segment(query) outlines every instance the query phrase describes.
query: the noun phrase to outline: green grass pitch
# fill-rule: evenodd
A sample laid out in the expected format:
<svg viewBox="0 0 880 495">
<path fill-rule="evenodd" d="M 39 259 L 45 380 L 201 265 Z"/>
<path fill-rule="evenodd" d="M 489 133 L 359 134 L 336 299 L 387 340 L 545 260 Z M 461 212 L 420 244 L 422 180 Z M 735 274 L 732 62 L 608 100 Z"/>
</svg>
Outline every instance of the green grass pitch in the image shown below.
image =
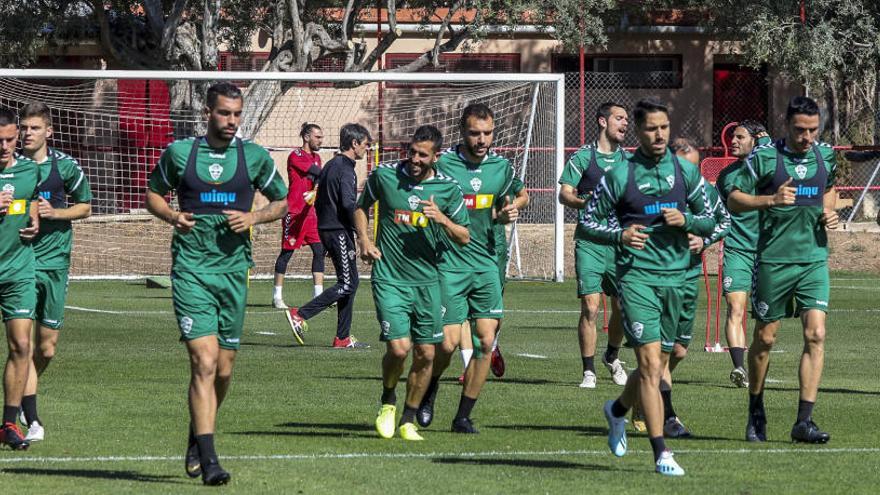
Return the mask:
<svg viewBox="0 0 880 495">
<path fill-rule="evenodd" d="M 271 282 L 253 282 L 242 345 L 230 394 L 219 415 L 217 446 L 223 465 L 234 475 L 231 484 L 221 490 L 230 493 L 774 493 L 875 493 L 880 479 L 878 335 L 880 279 L 860 274 L 834 274 L 825 370 L 814 418 L 833 438 L 823 446 L 792 445 L 787 439 L 797 406 L 797 366 L 802 345 L 798 321 L 785 321 L 772 359 L 766 400 L 770 441 L 757 446 L 742 441 L 748 393 L 729 384 L 729 355 L 702 352 L 704 312 L 698 313 L 694 349 L 676 371 L 673 397 L 679 414 L 696 437 L 668 442 L 687 474 L 683 479 L 665 479 L 653 473 L 649 442 L 642 434 L 630 434 L 630 454 L 618 460 L 607 451 L 602 403 L 621 391 L 600 368 L 598 389 L 587 392 L 576 387 L 581 377 L 575 326 L 578 306 L 572 284 L 512 282 L 507 287 L 505 328 L 500 342 L 507 360 L 507 376 L 489 380 L 472 416 L 482 434 L 462 437 L 448 431 L 459 397 L 460 360 L 456 357 L 439 392 L 435 424 L 422 432 L 427 441 L 416 444 L 378 438 L 372 426 L 379 404 L 381 346 L 367 280 L 358 294 L 353 334 L 373 347 L 362 352 L 329 349 L 335 327 L 335 309 L 313 318 L 306 347 L 295 346 L 282 313 L 269 307 Z M 47 438 L 26 452 L 0 451 L 0 485 L 3 493 L 184 493 L 206 489 L 184 476 L 182 464 L 188 418 L 185 396 L 188 378 L 187 356 L 176 335 L 169 290 L 149 289 L 136 282 L 72 282 L 68 306 L 101 311 L 68 310 L 57 357 L 43 377 L 39 402 Z M 311 292 L 311 282 L 289 281 L 284 291 L 288 303 L 302 303 Z M 622 359 L 633 365 L 632 352 L 624 349 Z M 399 406 L 405 393 L 403 381 L 398 388 Z"/>
</svg>

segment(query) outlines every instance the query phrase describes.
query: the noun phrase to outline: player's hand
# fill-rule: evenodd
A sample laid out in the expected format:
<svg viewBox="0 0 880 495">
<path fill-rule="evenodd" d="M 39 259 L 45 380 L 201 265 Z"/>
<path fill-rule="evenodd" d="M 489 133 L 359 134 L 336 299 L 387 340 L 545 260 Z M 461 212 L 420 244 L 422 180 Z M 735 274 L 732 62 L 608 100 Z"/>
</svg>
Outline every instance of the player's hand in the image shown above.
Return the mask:
<svg viewBox="0 0 880 495">
<path fill-rule="evenodd" d="M 689 249 L 691 253 L 696 255 L 701 253 L 704 247 L 704 243 L 703 239 L 695 235 L 688 233 L 688 239 Z"/>
<path fill-rule="evenodd" d="M 382 256 L 381 252 L 369 239 L 365 239 L 360 242 L 360 254 L 363 261 L 368 264 L 372 264 L 374 262 L 379 260 Z"/>
<path fill-rule="evenodd" d="M 39 232 L 39 226 L 30 226 L 19 230 L 21 240 L 25 242 L 30 242 L 36 237 Z"/>
<path fill-rule="evenodd" d="M 504 205 L 498 214 L 497 219 L 498 223 L 507 224 L 514 222 L 518 219 L 519 214 L 519 210 L 515 205 L 511 203 L 510 198 L 506 196 Z"/>
<path fill-rule="evenodd" d="M 306 204 L 310 206 L 314 204 L 316 197 L 316 193 L 317 193 L 316 189 L 312 189 L 314 190 L 305 191 L 307 192 L 303 193 L 303 198 Z"/>
<path fill-rule="evenodd" d="M 646 243 L 650 235 L 642 231 L 647 227 L 637 224 L 633 224 L 625 230 L 622 235 L 622 243 L 626 246 L 639 250 L 644 249 Z"/>
<path fill-rule="evenodd" d="M 422 213 L 430 220 L 442 226 L 448 224 L 448 219 L 438 207 L 434 201 L 434 196 L 432 195 L 429 200 L 421 200 L 420 203 L 422 206 Z"/>
<path fill-rule="evenodd" d="M 55 209 L 48 200 L 41 196 L 39 198 L 39 206 L 38 211 L 40 218 L 52 219 L 55 218 Z"/>
<path fill-rule="evenodd" d="M 686 222 L 685 216 L 680 210 L 673 208 L 664 208 L 661 210 L 663 215 L 665 223 L 670 226 L 677 227 L 684 227 Z"/>
<path fill-rule="evenodd" d="M 178 212 L 173 223 L 174 228 L 179 232 L 183 234 L 189 233 L 192 229 L 196 222 L 192 213 L 186 212 Z"/>
<path fill-rule="evenodd" d="M 796 200 L 796 188 L 790 186 L 794 179 L 790 178 L 781 185 L 773 197 L 773 206 L 785 206 L 794 205 Z"/>
<path fill-rule="evenodd" d="M 13 200 L 13 196 L 11 192 L 7 191 L 2 191 L 0 194 L 0 213 L 5 214 L 7 211 Z"/>
<path fill-rule="evenodd" d="M 839 216 L 835 210 L 825 208 L 819 222 L 827 229 L 832 230 L 838 228 L 839 224 Z"/>
<path fill-rule="evenodd" d="M 250 212 L 244 212 L 236 210 L 223 210 L 223 212 L 227 217 L 227 221 L 230 227 L 234 232 L 239 233 L 245 232 L 252 227 L 255 223 L 253 214 Z"/>
</svg>

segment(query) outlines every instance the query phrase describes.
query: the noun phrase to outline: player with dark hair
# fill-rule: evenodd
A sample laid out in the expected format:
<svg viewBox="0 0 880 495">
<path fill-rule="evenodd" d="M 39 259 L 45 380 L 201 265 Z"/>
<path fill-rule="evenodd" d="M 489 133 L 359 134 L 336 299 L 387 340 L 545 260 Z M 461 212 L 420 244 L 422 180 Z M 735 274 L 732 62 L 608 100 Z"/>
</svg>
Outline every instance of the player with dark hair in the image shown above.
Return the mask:
<svg viewBox="0 0 880 495">
<path fill-rule="evenodd" d="M 820 119 L 818 104 L 808 97 L 793 97 L 786 111 L 786 136 L 772 145 L 756 148 L 746 160 L 746 166 L 736 177 L 727 203 L 733 211 L 760 210 L 752 301 L 753 315 L 757 321 L 749 353 L 749 409 L 746 436 L 747 441 L 766 441 L 766 415 L 763 402 L 764 385 L 769 365 L 770 353 L 783 318 L 796 316 L 801 319 L 804 343 L 799 372 L 800 390 L 797 417 L 790 434 L 794 442 L 827 443 L 831 437 L 814 423 L 812 415 L 824 364 L 825 322 L 829 304 L 828 243 L 826 229 L 838 228 L 838 216 L 834 209 L 836 198 L 834 189 L 836 162 L 832 146 L 818 142 Z"/>
<path fill-rule="evenodd" d="M 20 130 L 15 114 L 7 109 L 0 109 L 0 190 L 0 311 L 5 325 L 8 354 L 3 376 L 4 399 L 2 422 L 0 426 L 0 444 L 4 444 L 15 450 L 25 450 L 30 446 L 16 423 L 31 365 L 30 358 L 31 332 L 36 309 L 35 260 L 32 242 L 39 231 L 39 220 L 38 185 L 40 181 L 39 166 L 27 158 L 15 155 Z"/>
<path fill-rule="evenodd" d="M 324 248 L 329 254 L 333 262 L 337 279 L 336 284 L 315 297 L 302 307 L 289 309 L 285 314 L 296 339 L 301 342 L 303 333 L 309 328 L 306 321 L 336 303 L 338 312 L 337 331 L 332 344 L 333 348 L 365 348 L 369 346 L 350 335 L 353 304 L 359 281 L 355 260 L 356 254 L 354 236 L 354 214 L 357 209 L 357 179 L 355 171 L 356 160 L 364 158 L 371 141 L 369 131 L 360 124 L 348 123 L 340 129 L 340 153 L 325 165 L 318 179 L 315 205 L 318 221 L 318 231 Z"/>
<path fill-rule="evenodd" d="M 462 142 L 442 154 L 437 165 L 438 172 L 457 181 L 462 189 L 470 219 L 469 231 L 470 242 L 463 246 L 446 241 L 440 264 L 440 277 L 444 301 L 444 340 L 435 353 L 433 377 L 417 414 L 419 425 L 426 426 L 432 422 L 434 404 L 440 378 L 449 364 L 451 356 L 461 339 L 462 323 L 471 319 L 474 348 L 474 357 L 465 371 L 464 387 L 461 393 L 458 410 L 452 423 L 452 431 L 459 433 L 478 433 L 471 420 L 470 415 L 490 370 L 490 354 L 503 313 L 502 288 L 498 265 L 500 250 L 506 250 L 506 244 L 500 247 L 494 228 L 495 223 L 508 224 L 518 219 L 519 210 L 529 198 L 518 196 L 512 201 L 507 197 L 514 183 L 513 168 L 507 160 L 490 151 L 495 131 L 494 115 L 487 105 L 478 103 L 468 105 L 463 111 L 460 123 Z"/>
<path fill-rule="evenodd" d="M 591 389 L 596 387 L 595 357 L 597 334 L 596 328 L 602 293 L 610 297 L 612 310 L 609 322 L 607 347 L 602 357 L 603 363 L 612 375 L 613 383 L 624 386 L 628 377 L 623 363 L 617 356 L 623 340 L 623 332 L 616 287 L 615 248 L 588 240 L 582 222 L 584 209 L 604 173 L 617 167 L 626 165 L 628 156 L 621 146 L 628 128 L 628 117 L 626 107 L 614 102 L 606 102 L 599 106 L 596 116 L 596 123 L 599 131 L 595 143 L 582 147 L 570 157 L 559 180 L 560 188 L 558 200 L 564 205 L 578 210 L 578 224 L 575 231 L 575 263 L 577 278 L 577 294 L 581 301 L 581 309 L 578 325 L 578 333 L 583 377 L 579 387 Z"/>
<path fill-rule="evenodd" d="M 758 231 L 759 211 L 731 212 L 731 229 L 724 242 L 723 271 L 722 287 L 727 304 L 727 311 L 725 333 L 733 368 L 729 375 L 731 382 L 738 387 L 748 387 L 748 374 L 744 366 L 744 359 L 746 343 L 743 326 L 743 320 L 751 287 L 756 255 Z M 739 159 L 724 168 L 718 176 L 716 183 L 723 202 L 727 204 L 730 194 L 733 190 L 737 176 L 746 166 L 746 158 L 758 147 L 769 145 L 771 141 L 763 125 L 753 120 L 743 120 L 734 129 L 730 147 L 731 154 Z"/>
<path fill-rule="evenodd" d="M 220 466 L 214 446 L 216 416 L 230 386 L 235 358 L 240 345 L 245 313 L 249 270 L 252 266 L 250 231 L 252 226 L 277 220 L 285 214 L 287 190 L 268 152 L 259 145 L 236 137 L 241 119 L 243 101 L 240 90 L 230 83 L 219 83 L 209 87 L 204 116 L 208 122 L 206 136 L 175 141 L 165 150 L 150 177 L 145 206 L 153 215 L 175 227 L 172 242 L 172 299 L 181 339 L 187 347 L 191 366 L 189 405 L 191 420 L 185 462 L 186 474 L 191 477 L 202 476 L 203 484 L 216 485 L 227 483 L 231 476 Z M 257 189 L 271 202 L 261 209 L 252 211 L 254 196 Z M 172 210 L 163 197 L 176 189 L 180 211 Z"/>
<path fill-rule="evenodd" d="M 399 424 L 401 437 L 406 440 L 423 440 L 416 427 L 416 412 L 430 380 L 436 344 L 443 341 L 441 305 L 442 301 L 438 265 L 442 242 L 447 238 L 460 245 L 469 242 L 469 219 L 460 188 L 452 179 L 436 172 L 434 166 L 440 154 L 443 136 L 434 126 L 421 126 L 415 132 L 409 147 L 409 156 L 405 161 L 380 165 L 369 176 L 354 216 L 362 258 L 373 265 L 372 278 L 373 296 L 381 331 L 380 339 L 386 343 L 386 352 L 382 361 L 383 390 L 380 411 L 374 424 L 381 438 L 390 438 L 394 435 L 396 415 L 396 387 L 409 353 L 413 350 L 413 359 L 406 383 L 406 398 Z M 379 207 L 375 221 L 379 224 L 376 242 L 371 241 L 368 229 L 368 212 L 378 201 Z"/>
<path fill-rule="evenodd" d="M 315 123 L 303 123 L 301 129 L 302 146 L 294 148 L 288 157 L 287 166 L 289 184 L 288 189 L 288 212 L 282 221 L 282 247 L 275 264 L 273 299 L 273 307 L 280 309 L 287 309 L 282 296 L 284 277 L 289 262 L 295 250 L 307 244 L 312 252 L 311 270 L 313 281 L 313 296 L 316 297 L 323 292 L 324 251 L 317 229 L 317 217 L 313 205 L 316 194 L 314 184 L 321 172 L 321 159 L 319 153 L 323 140 L 323 130 Z"/>
<path fill-rule="evenodd" d="M 90 203 L 92 196 L 88 179 L 74 158 L 48 146 L 47 141 L 54 134 L 49 107 L 43 103 L 30 103 L 19 111 L 23 154 L 40 166 L 39 205 L 40 231 L 33 243 L 35 257 L 37 301 L 35 318 L 36 324 L 31 349 L 31 363 L 22 403 L 24 422 L 28 429 L 26 440 L 32 442 L 44 439 L 45 432 L 37 411 L 37 396 L 38 380 L 55 355 L 59 335 L 63 322 L 73 235 L 71 221 L 88 217 L 91 213 Z M 68 207 L 68 197 L 72 205 Z"/>
<path fill-rule="evenodd" d="M 659 385 L 673 348 L 681 314 L 686 271 L 690 260 L 688 233 L 704 237 L 711 234 L 715 226 L 702 178 L 696 166 L 675 156 L 669 149 L 670 120 L 667 107 L 655 100 L 638 101 L 633 113 L 640 147 L 625 166 L 610 170 L 601 180 L 586 209 L 583 222 L 589 239 L 618 246 L 617 279 L 626 338 L 635 351 L 638 367 L 632 372 L 620 397 L 605 403 L 604 412 L 609 425 L 608 446 L 617 457 L 625 455 L 627 448 L 625 415 L 638 398 L 643 411 L 654 456 L 655 471 L 664 475 L 680 476 L 685 472 L 676 462 L 664 442 L 662 402 Z"/>
</svg>

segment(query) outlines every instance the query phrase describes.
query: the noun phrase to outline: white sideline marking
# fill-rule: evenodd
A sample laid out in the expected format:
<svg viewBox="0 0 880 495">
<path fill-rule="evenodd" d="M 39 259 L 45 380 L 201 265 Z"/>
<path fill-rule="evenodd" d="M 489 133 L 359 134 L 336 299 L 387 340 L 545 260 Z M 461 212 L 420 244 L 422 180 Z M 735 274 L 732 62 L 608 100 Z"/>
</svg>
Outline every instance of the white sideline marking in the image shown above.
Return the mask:
<svg viewBox="0 0 880 495">
<path fill-rule="evenodd" d="M 765 379 L 765 383 L 780 384 L 785 383 L 787 382 L 783 380 L 773 379 Z"/>
<path fill-rule="evenodd" d="M 595 450 L 520 451 L 455 452 L 407 453 L 382 453 L 370 452 L 348 453 L 287 454 L 265 455 L 225 455 L 221 457 L 227 461 L 311 460 L 336 459 L 389 459 L 479 458 L 530 457 L 595 455 L 610 456 L 607 449 Z M 810 448 L 798 449 L 794 448 L 758 449 L 741 448 L 743 449 L 676 449 L 675 454 L 723 455 L 736 454 L 821 454 L 880 453 L 880 448 Z M 0 464 L 43 463 L 110 462 L 179 462 L 183 456 L 120 456 L 66 457 L 56 456 L 54 457 L 0 457 Z M 651 452 L 646 450 L 630 450 L 635 454 L 646 454 Z"/>
<path fill-rule="evenodd" d="M 266 335 L 273 336 L 278 334 L 274 332 L 273 332 L 263 331 L 259 331 L 254 333 L 261 335 Z"/>
<path fill-rule="evenodd" d="M 519 353 L 514 355 L 527 358 L 540 359 L 548 359 L 548 357 L 543 355 L 532 354 L 526 353 Z"/>
</svg>

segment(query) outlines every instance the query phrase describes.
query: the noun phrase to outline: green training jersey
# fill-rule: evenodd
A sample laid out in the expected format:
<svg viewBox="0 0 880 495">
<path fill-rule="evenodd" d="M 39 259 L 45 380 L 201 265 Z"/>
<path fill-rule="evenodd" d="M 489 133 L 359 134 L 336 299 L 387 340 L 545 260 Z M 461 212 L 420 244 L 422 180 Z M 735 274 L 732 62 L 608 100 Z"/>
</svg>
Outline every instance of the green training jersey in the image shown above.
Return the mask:
<svg viewBox="0 0 880 495">
<path fill-rule="evenodd" d="M 757 247 L 757 260 L 770 263 L 808 263 L 828 260 L 827 234 L 820 220 L 824 210 L 822 203 L 822 191 L 829 192 L 835 183 L 836 163 L 833 147 L 824 143 L 817 143 L 807 153 L 796 154 L 784 145 L 784 140 L 773 144 L 755 148 L 734 180 L 733 188 L 750 194 L 767 195 L 776 193 L 774 185 L 792 177 L 797 183 L 796 201 L 810 204 L 775 207 L 760 211 L 759 216 Z M 783 169 L 777 168 L 777 153 L 781 153 Z M 825 167 L 820 171 L 817 154 L 821 157 Z"/>
<path fill-rule="evenodd" d="M 498 246 L 498 255 L 500 256 L 499 260 L 506 260 L 508 255 L 507 250 L 507 236 L 506 225 L 498 222 L 495 222 L 495 245 Z M 524 189 L 524 184 L 518 177 L 514 176 L 509 193 L 505 196 L 512 202 L 518 193 Z M 504 200 L 502 200 L 503 205 Z"/>
<path fill-rule="evenodd" d="M 71 156 L 49 147 L 47 158 L 39 164 L 41 180 L 41 190 L 49 182 L 57 182 L 58 191 L 40 191 L 40 195 L 52 203 L 66 205 L 66 198 L 62 197 L 56 199 L 51 196 L 57 192 L 62 193 L 73 203 L 90 203 L 92 195 L 88 179 L 76 160 Z M 42 270 L 68 269 L 70 264 L 70 258 L 73 240 L 73 232 L 71 220 L 41 219 L 39 233 L 33 242 L 37 269 Z M 53 169 L 53 158 L 57 166 L 57 178 Z"/>
<path fill-rule="evenodd" d="M 609 170 L 601 180 L 585 211 L 584 222 L 588 239 L 594 242 L 617 245 L 617 275 L 623 281 L 646 283 L 657 286 L 673 286 L 681 284 L 690 262 L 687 232 L 703 237 L 712 236 L 715 224 L 704 181 L 696 165 L 679 158 L 680 169 L 676 170 L 672 152 L 668 150 L 659 163 L 637 151 L 625 165 Z M 649 236 L 644 249 L 638 250 L 620 244 L 626 224 L 626 218 L 633 215 L 653 217 L 659 221 L 645 226 Z M 670 227 L 662 222 L 662 208 L 677 208 L 682 209 L 685 219 L 685 227 Z M 633 205 L 638 205 L 638 211 L 630 211 Z M 597 219 L 607 219 L 606 225 Z"/>
<path fill-rule="evenodd" d="M 173 270 L 203 273 L 226 273 L 253 267 L 250 232 L 236 233 L 229 228 L 226 216 L 221 214 L 195 214 L 195 227 L 187 234 L 174 231 L 171 247 Z M 202 138 L 196 158 L 195 171 L 200 180 L 213 184 L 223 184 L 233 179 L 237 169 L 237 143 L 242 142 L 249 183 L 255 190 L 259 190 L 270 202 L 286 199 L 287 188 L 277 172 L 274 161 L 263 147 L 249 141 L 233 140 L 226 149 L 214 149 Z M 149 189 L 163 196 L 176 189 L 183 179 L 194 137 L 172 142 L 162 154 L 149 179 Z"/>
<path fill-rule="evenodd" d="M 32 242 L 26 242 L 21 239 L 19 230 L 27 227 L 30 220 L 30 214 L 31 202 L 37 200 L 38 196 L 37 187 L 40 181 L 39 166 L 34 162 L 16 154 L 13 164 L 0 171 L 0 191 L 11 192 L 13 200 L 4 213 L 0 215 L 0 282 L 30 278 L 34 278 L 34 254 Z"/>
<path fill-rule="evenodd" d="M 706 191 L 711 207 L 711 211 L 715 224 L 713 231 L 709 236 L 703 237 L 703 249 L 707 248 L 711 245 L 728 236 L 731 229 L 731 217 L 724 204 L 716 187 L 708 183 L 705 184 Z M 702 268 L 702 255 L 692 253 L 688 275 L 688 278 L 697 277 L 701 274 Z"/>
<path fill-rule="evenodd" d="M 458 225 L 466 226 L 470 223 L 461 190 L 454 180 L 439 173 L 420 182 L 413 179 L 408 173 L 406 160 L 398 163 L 382 164 L 369 175 L 358 203 L 359 208 L 368 209 L 378 201 L 378 216 L 373 220 L 378 222 L 376 245 L 383 256 L 373 264 L 372 280 L 403 285 L 427 285 L 439 281 L 438 266 L 446 230 L 424 216 L 421 201 L 433 199 L 438 209 Z"/>
<path fill-rule="evenodd" d="M 493 211 L 503 207 L 505 196 L 511 191 L 514 176 L 513 169 L 506 159 L 490 151 L 479 164 L 469 163 L 460 152 L 456 146 L 443 153 L 435 166 L 438 172 L 455 180 L 461 188 L 470 219 L 469 229 L 470 242 L 462 247 L 447 239 L 441 261 L 441 270 L 451 272 L 494 271 L 498 269 L 498 257 L 507 247 L 499 245 Z"/>
<path fill-rule="evenodd" d="M 760 212 L 755 210 L 738 213 L 731 212 L 731 230 L 725 241 L 725 247 L 750 252 L 755 252 L 757 245 L 759 220 Z M 718 176 L 716 183 L 725 204 L 733 191 L 739 175 L 746 167 L 746 160 L 739 160 L 724 168 Z M 752 190 L 742 191 L 748 194 L 755 195 L 754 187 Z"/>
<path fill-rule="evenodd" d="M 593 143 L 582 147 L 573 154 L 566 163 L 558 183 L 571 186 L 577 190 L 583 178 L 584 174 L 589 172 L 594 151 L 597 169 L 591 172 L 596 176 L 593 180 L 598 181 L 604 173 L 625 163 L 631 155 L 621 148 L 611 153 L 599 152 L 597 143 Z M 574 236 L 575 240 L 588 240 L 583 223 L 584 209 L 578 209 L 577 223 Z M 588 191 L 577 194 L 581 198 L 588 201 L 594 191 Z M 598 219 L 601 223 L 606 220 Z"/>
</svg>

